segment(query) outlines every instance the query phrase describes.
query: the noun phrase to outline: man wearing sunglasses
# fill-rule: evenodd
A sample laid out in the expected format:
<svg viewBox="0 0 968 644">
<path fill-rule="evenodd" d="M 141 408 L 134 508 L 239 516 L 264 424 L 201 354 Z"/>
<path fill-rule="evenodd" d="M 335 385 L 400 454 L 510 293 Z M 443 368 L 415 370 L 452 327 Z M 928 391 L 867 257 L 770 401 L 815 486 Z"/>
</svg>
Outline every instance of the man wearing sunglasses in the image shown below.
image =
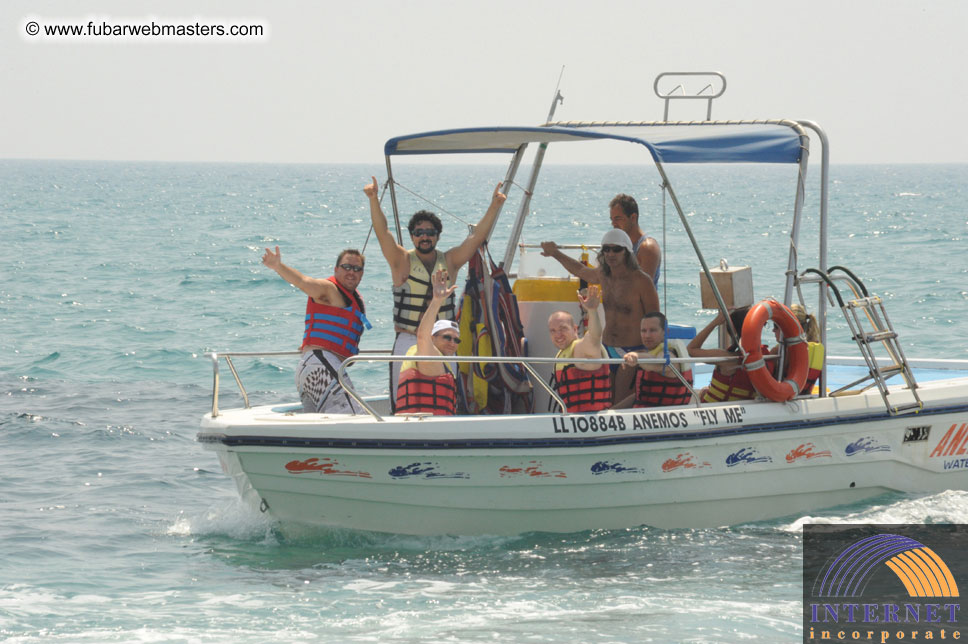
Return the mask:
<svg viewBox="0 0 968 644">
<path fill-rule="evenodd" d="M 455 415 L 457 406 L 457 385 L 452 368 L 447 362 L 406 360 L 402 365 L 398 387 L 396 392 L 395 413 L 416 413 L 436 415 Z M 432 298 L 418 326 L 416 344 L 407 350 L 406 356 L 455 356 L 460 340 L 459 326 L 452 320 L 436 319 L 436 315 L 446 300 L 452 297 L 457 285 L 450 285 L 446 271 L 438 269 L 432 277 Z"/>
<path fill-rule="evenodd" d="M 621 358 L 629 351 L 637 351 L 642 349 L 639 327 L 641 319 L 648 313 L 659 310 L 659 300 L 653 280 L 642 271 L 633 254 L 633 245 L 627 234 L 618 228 L 612 228 L 603 235 L 597 267 L 590 267 L 563 253 L 553 241 L 542 242 L 542 255 L 554 258 L 570 273 L 591 284 L 600 284 L 602 288 L 602 302 L 605 318 L 605 324 L 602 339 L 610 358 Z M 619 369 L 613 364 L 613 400 L 622 400 L 630 393 L 635 374 L 632 369 L 626 368 Z"/>
<path fill-rule="evenodd" d="M 308 295 L 305 327 L 301 349 L 302 355 L 296 374 L 297 387 L 305 413 L 361 413 L 363 409 L 338 385 L 330 386 L 337 378 L 336 370 L 345 359 L 358 353 L 360 338 L 365 328 L 372 328 L 365 316 L 365 306 L 357 288 L 363 276 L 365 257 L 356 249 L 346 249 L 338 256 L 333 276 L 323 279 L 311 278 L 282 262 L 280 249 L 277 245 L 274 252 L 267 248 L 261 262 L 275 271 L 285 280 Z"/>
<path fill-rule="evenodd" d="M 462 243 L 444 252 L 436 249 L 443 226 L 435 213 L 424 210 L 418 211 L 409 221 L 408 228 L 414 248 L 408 251 L 395 240 L 388 227 L 387 219 L 380 206 L 376 178 L 372 176 L 372 183 L 364 187 L 364 192 L 369 200 L 373 229 L 385 258 L 390 266 L 393 283 L 393 317 L 396 335 L 392 354 L 402 355 L 417 342 L 417 328 L 431 300 L 431 275 L 444 270 L 453 285 L 460 270 L 486 240 L 507 196 L 500 192 L 501 183 L 494 189 L 489 208 L 472 232 Z M 452 292 L 436 314 L 436 319 L 455 320 L 457 312 Z M 398 384 L 401 363 L 390 363 L 390 383 L 391 401 Z"/>
</svg>

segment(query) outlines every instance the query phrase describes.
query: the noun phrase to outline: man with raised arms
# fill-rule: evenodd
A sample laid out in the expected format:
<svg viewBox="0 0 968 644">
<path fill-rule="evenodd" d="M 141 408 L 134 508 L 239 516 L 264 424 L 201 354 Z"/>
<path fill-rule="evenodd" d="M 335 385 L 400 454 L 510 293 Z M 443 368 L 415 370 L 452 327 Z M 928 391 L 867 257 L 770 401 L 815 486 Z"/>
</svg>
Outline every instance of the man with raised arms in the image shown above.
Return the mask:
<svg viewBox="0 0 968 644">
<path fill-rule="evenodd" d="M 607 358 L 608 354 L 602 343 L 602 327 L 597 311 L 600 301 L 600 287 L 592 284 L 588 289 L 587 297 L 577 294 L 581 307 L 588 313 L 588 328 L 583 337 L 579 338 L 577 325 L 571 313 L 561 310 L 554 313 L 549 317 L 548 324 L 550 338 L 558 351 L 556 358 L 563 360 L 555 364 L 553 385 L 566 406 L 566 411 L 570 413 L 594 412 L 609 408 L 611 404 L 611 384 L 608 366 L 600 363 L 572 363 L 570 359 L 588 359 Z"/>
<path fill-rule="evenodd" d="M 323 279 L 311 278 L 282 262 L 279 247 L 275 246 L 275 252 L 266 247 L 262 263 L 275 271 L 287 282 L 303 291 L 307 296 L 305 329 L 301 349 L 302 355 L 296 374 L 297 389 L 305 412 L 328 413 L 359 413 L 363 411 L 338 384 L 330 391 L 329 386 L 337 377 L 336 370 L 345 359 L 359 352 L 359 340 L 365 328 L 372 328 L 365 316 L 365 307 L 357 288 L 362 279 L 365 259 L 357 249 L 346 249 L 339 254 L 333 276 Z"/>
<path fill-rule="evenodd" d="M 626 352 L 641 349 L 640 322 L 646 313 L 659 310 L 659 300 L 653 280 L 642 271 L 633 257 L 633 246 L 628 236 L 624 231 L 614 228 L 605 233 L 598 258 L 599 267 L 589 267 L 563 253 L 554 241 L 542 242 L 542 255 L 554 258 L 570 273 L 591 284 L 601 284 L 602 288 L 605 323 L 603 334 L 603 342 L 611 358 L 622 358 Z M 634 371 L 624 366 L 620 371 L 613 369 L 614 381 L 613 400 L 623 400 L 630 392 Z"/>
<path fill-rule="evenodd" d="M 633 244 L 633 254 L 644 273 L 653 279 L 653 282 L 657 287 L 661 268 L 661 250 L 657 241 L 644 233 L 639 225 L 639 210 L 636 200 L 629 195 L 623 193 L 615 196 L 609 204 L 610 211 L 610 218 L 613 228 L 623 230 L 629 237 Z"/>
<path fill-rule="evenodd" d="M 409 251 L 396 242 L 389 229 L 387 219 L 380 206 L 376 178 L 372 176 L 372 183 L 365 187 L 364 191 L 369 200 L 373 229 L 385 258 L 390 266 L 393 285 L 393 317 L 396 334 L 392 355 L 404 355 L 410 347 L 416 344 L 416 332 L 420 321 L 432 298 L 431 275 L 443 269 L 448 277 L 448 287 L 455 283 L 460 268 L 468 262 L 488 236 L 506 197 L 500 190 L 501 183 L 494 189 L 489 208 L 471 233 L 462 243 L 444 252 L 438 250 L 437 245 L 442 228 L 441 220 L 433 213 L 423 210 L 416 212 L 407 225 L 414 248 Z M 457 312 L 452 291 L 436 315 L 437 319 L 454 320 Z M 400 369 L 400 363 L 393 362 L 390 367 L 390 383 L 391 401 L 397 389 Z"/>
</svg>

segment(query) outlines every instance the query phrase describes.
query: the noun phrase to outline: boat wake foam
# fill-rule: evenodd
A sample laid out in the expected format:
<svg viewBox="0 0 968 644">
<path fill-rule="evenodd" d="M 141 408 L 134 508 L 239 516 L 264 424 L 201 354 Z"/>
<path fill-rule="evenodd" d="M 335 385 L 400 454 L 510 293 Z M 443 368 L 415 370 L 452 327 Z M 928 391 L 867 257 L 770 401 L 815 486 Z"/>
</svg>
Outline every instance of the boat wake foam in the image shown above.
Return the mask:
<svg viewBox="0 0 968 644">
<path fill-rule="evenodd" d="M 963 524 L 968 522 L 968 491 L 948 490 L 940 493 L 921 496 L 908 495 L 892 503 L 885 505 L 876 505 L 857 512 L 816 516 L 804 516 L 789 524 L 781 526 L 781 531 L 800 532 L 804 524 L 855 524 L 859 523 L 882 524 L 914 524 L 918 523 L 931 524 Z"/>
</svg>

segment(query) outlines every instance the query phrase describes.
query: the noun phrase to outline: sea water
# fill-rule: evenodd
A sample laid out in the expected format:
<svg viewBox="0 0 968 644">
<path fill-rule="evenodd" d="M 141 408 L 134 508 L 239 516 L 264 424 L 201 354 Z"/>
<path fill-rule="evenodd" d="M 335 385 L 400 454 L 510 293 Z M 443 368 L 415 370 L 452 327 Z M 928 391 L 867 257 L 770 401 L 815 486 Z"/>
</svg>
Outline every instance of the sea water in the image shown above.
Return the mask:
<svg viewBox="0 0 968 644">
<path fill-rule="evenodd" d="M 200 418 L 211 406 L 211 365 L 205 352 L 295 350 L 300 340 L 305 297 L 259 263 L 264 248 L 279 246 L 285 262 L 312 276 L 327 277 L 341 248 L 366 248 L 367 267 L 361 288 L 374 329 L 364 335 L 363 348 L 386 349 L 392 341 L 389 270 L 369 229 L 369 211 L 362 188 L 382 166 L 117 163 L 0 160 L 0 324 L 0 638 L 13 642 L 747 642 L 793 642 L 801 639 L 801 526 L 805 521 L 968 522 L 968 494 L 888 495 L 863 504 L 749 525 L 707 530 L 593 530 L 572 535 L 526 534 L 514 537 L 417 537 L 318 529 L 282 529 L 242 503 L 214 456 L 194 440 Z M 831 172 L 829 262 L 851 268 L 873 293 L 883 296 L 908 357 L 968 358 L 968 216 L 965 209 L 968 165 L 834 166 Z M 619 191 L 639 198 L 642 227 L 665 247 L 660 297 L 672 322 L 702 327 L 713 314 L 699 309 L 698 265 L 670 199 L 650 167 L 546 167 L 535 193 L 523 242 L 596 243 L 608 226 L 607 201 Z M 790 167 L 670 168 L 670 179 L 709 264 L 752 265 L 757 297 L 782 295 L 796 179 Z M 484 212 L 503 166 L 412 165 L 397 168 L 399 206 L 407 216 L 422 206 L 445 214 L 441 247 L 455 246 Z M 255 404 L 295 399 L 292 357 L 239 361 L 240 373 Z M 817 266 L 817 176 L 808 176 L 798 267 Z M 493 236 L 492 252 L 499 261 L 522 195 L 515 185 Z M 354 368 L 354 382 L 367 394 L 386 393 L 385 366 Z M 850 354 L 842 320 L 831 316 L 830 354 Z M 231 382 L 223 382 L 222 407 L 242 403 Z"/>
</svg>

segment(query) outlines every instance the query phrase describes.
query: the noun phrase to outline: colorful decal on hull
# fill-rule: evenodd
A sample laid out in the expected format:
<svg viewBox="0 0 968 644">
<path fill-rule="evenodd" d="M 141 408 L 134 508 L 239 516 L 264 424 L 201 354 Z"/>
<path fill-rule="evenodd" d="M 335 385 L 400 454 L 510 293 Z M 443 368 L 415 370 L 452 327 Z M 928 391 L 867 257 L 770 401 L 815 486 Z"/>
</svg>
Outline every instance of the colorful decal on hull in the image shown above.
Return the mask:
<svg viewBox="0 0 968 644">
<path fill-rule="evenodd" d="M 744 464 L 771 463 L 774 460 L 769 456 L 758 456 L 757 450 L 752 447 L 745 447 L 729 455 L 726 459 L 726 463 L 727 467 L 733 467 L 737 465 Z"/>
<path fill-rule="evenodd" d="M 599 475 L 609 473 L 642 473 L 644 469 L 635 467 L 626 467 L 623 463 L 617 462 L 600 461 L 595 463 L 591 466 L 590 471 L 595 475 Z"/>
<path fill-rule="evenodd" d="M 513 467 L 506 465 L 502 466 L 499 471 L 502 478 L 524 475 L 536 478 L 545 478 L 549 477 L 562 478 L 567 478 L 566 474 L 562 471 L 553 470 L 547 471 L 542 470 L 543 464 L 539 461 L 529 461 L 528 464 L 520 467 Z"/>
<path fill-rule="evenodd" d="M 829 450 L 820 451 L 816 451 L 816 447 L 812 442 L 802 444 L 790 451 L 785 458 L 788 463 L 793 463 L 800 459 L 808 460 L 821 457 L 829 458 L 833 456 Z"/>
<path fill-rule="evenodd" d="M 362 471 L 340 470 L 335 468 L 341 464 L 337 460 L 328 458 L 319 459 L 314 457 L 302 461 L 296 460 L 288 462 L 285 466 L 286 471 L 294 474 L 317 473 L 324 475 L 345 476 L 351 476 L 363 478 L 372 478 L 371 474 L 367 472 Z"/>
<path fill-rule="evenodd" d="M 437 478 L 460 479 L 470 479 L 469 475 L 463 472 L 449 473 L 445 473 L 438 470 L 439 464 L 435 462 L 416 462 L 405 466 L 398 466 L 389 470 L 388 473 L 391 477 L 399 479 L 403 478 L 418 477 L 430 479 Z"/>
<path fill-rule="evenodd" d="M 859 439 L 847 445 L 845 452 L 846 456 L 850 457 L 862 453 L 887 452 L 891 451 L 891 446 L 880 443 L 872 437 L 868 436 Z"/>
<path fill-rule="evenodd" d="M 675 458 L 671 458 L 664 461 L 661 467 L 663 472 L 671 472 L 681 468 L 686 470 L 695 469 L 701 469 L 711 467 L 710 462 L 698 462 L 695 456 L 688 452 L 678 454 Z"/>
<path fill-rule="evenodd" d="M 939 441 L 931 453 L 929 457 L 940 457 L 960 456 L 968 453 L 968 423 L 962 423 L 959 427 L 959 423 L 954 423 Z"/>
</svg>

